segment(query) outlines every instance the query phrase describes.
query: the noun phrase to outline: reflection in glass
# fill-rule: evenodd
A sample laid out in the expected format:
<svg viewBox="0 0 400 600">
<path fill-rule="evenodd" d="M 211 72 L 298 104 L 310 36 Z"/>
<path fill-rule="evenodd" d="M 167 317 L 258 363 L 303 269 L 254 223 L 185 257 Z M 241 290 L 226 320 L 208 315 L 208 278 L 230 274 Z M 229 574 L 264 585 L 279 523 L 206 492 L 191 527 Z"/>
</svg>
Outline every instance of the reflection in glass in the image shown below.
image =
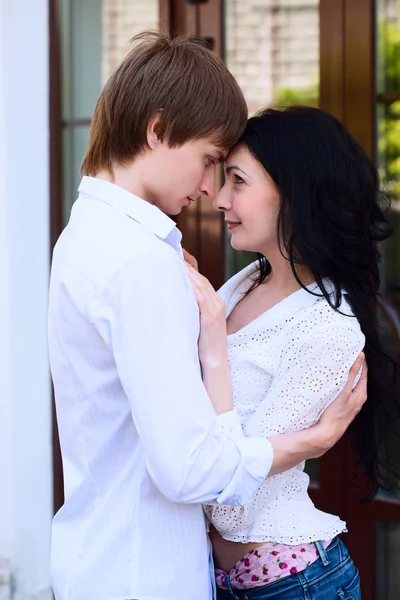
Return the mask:
<svg viewBox="0 0 400 600">
<path fill-rule="evenodd" d="M 376 598 L 380 600 L 398 600 L 400 597 L 400 570 L 398 566 L 400 563 L 400 523 L 388 521 L 378 521 L 376 532 L 376 565 L 377 581 Z"/>
</svg>

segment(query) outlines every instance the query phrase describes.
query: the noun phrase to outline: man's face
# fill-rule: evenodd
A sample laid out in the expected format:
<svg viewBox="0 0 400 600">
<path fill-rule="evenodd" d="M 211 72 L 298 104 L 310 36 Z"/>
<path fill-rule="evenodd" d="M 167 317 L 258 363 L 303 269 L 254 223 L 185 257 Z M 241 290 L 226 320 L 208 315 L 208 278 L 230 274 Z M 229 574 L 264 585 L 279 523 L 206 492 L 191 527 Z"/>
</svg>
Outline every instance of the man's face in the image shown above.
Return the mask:
<svg viewBox="0 0 400 600">
<path fill-rule="evenodd" d="M 197 140 L 191 140 L 176 148 L 170 148 L 167 141 L 157 143 L 155 148 L 147 152 L 143 165 L 144 197 L 167 214 L 176 215 L 180 213 L 183 207 L 188 206 L 202 194 L 213 198 L 215 191 L 215 169 L 217 164 L 221 162 L 224 157 L 224 151 L 218 147 L 208 138 L 201 138 Z"/>
</svg>

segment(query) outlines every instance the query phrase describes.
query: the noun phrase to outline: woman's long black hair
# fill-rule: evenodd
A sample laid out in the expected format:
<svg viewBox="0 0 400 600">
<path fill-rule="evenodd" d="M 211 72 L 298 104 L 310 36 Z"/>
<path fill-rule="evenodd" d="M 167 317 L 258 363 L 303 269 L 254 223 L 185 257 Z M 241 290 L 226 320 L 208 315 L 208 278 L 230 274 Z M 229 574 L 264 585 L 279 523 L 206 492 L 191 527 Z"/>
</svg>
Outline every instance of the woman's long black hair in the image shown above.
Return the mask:
<svg viewBox="0 0 400 600">
<path fill-rule="evenodd" d="M 278 223 L 278 235 L 282 254 L 289 260 L 293 273 L 300 285 L 304 287 L 296 272 L 296 265 L 304 265 L 310 270 L 329 304 L 336 310 L 340 309 L 343 288 L 366 339 L 365 352 L 368 368 L 368 399 L 350 428 L 354 448 L 372 485 L 370 497 L 381 487 L 387 489 L 398 486 L 400 469 L 396 467 L 396 451 L 399 444 L 400 370 L 396 360 L 384 351 L 380 333 L 379 304 L 379 267 L 380 255 L 377 245 L 391 234 L 385 214 L 386 199 L 380 191 L 377 171 L 373 163 L 341 123 L 327 112 L 310 107 L 296 106 L 281 110 L 269 108 L 265 109 L 249 120 L 239 144 L 244 144 L 255 158 L 266 170 L 280 190 L 281 205 Z M 271 268 L 266 258 L 260 255 L 256 285 L 260 284 L 269 273 Z M 328 278 L 335 286 L 336 293 L 333 298 L 324 287 L 323 278 Z"/>
</svg>

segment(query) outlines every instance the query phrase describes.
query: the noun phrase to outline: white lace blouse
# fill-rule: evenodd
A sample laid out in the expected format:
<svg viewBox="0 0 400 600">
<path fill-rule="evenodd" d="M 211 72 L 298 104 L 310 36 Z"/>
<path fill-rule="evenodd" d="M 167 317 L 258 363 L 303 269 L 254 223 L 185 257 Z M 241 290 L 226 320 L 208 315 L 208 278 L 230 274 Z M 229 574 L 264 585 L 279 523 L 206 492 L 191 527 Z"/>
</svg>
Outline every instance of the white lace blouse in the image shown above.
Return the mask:
<svg viewBox="0 0 400 600">
<path fill-rule="evenodd" d="M 237 332 L 228 336 L 228 346 L 234 401 L 246 436 L 261 437 L 306 429 L 316 422 L 323 411 L 341 391 L 347 379 L 349 369 L 363 348 L 365 339 L 347 301 L 344 296 L 340 308 L 341 314 L 330 307 L 326 300 L 303 289 L 299 289 Z M 211 504 L 204 507 L 207 517 L 225 539 L 238 542 L 256 542 L 271 541 L 291 545 L 329 539 L 346 530 L 346 525 L 339 517 L 322 512 L 315 508 L 308 495 L 309 478 L 302 463 L 294 468 L 266 479 L 259 489 L 251 504 L 242 507 Z M 226 304 L 227 317 L 251 284 L 256 265 L 252 264 L 228 281 L 219 292 Z M 311 284 L 308 289 L 320 294 L 317 284 Z M 224 432 L 235 437 L 235 431 Z"/>
</svg>

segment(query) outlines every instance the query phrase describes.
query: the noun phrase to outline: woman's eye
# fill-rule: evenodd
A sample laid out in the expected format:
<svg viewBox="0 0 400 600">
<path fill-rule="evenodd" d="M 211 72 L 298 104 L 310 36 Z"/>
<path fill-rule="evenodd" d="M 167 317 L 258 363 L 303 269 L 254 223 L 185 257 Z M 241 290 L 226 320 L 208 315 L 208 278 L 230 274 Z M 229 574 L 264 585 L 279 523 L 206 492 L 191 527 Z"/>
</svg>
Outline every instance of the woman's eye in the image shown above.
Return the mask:
<svg viewBox="0 0 400 600">
<path fill-rule="evenodd" d="M 235 174 L 234 177 L 234 184 L 241 184 L 245 183 L 244 181 L 239 175 Z"/>
</svg>

